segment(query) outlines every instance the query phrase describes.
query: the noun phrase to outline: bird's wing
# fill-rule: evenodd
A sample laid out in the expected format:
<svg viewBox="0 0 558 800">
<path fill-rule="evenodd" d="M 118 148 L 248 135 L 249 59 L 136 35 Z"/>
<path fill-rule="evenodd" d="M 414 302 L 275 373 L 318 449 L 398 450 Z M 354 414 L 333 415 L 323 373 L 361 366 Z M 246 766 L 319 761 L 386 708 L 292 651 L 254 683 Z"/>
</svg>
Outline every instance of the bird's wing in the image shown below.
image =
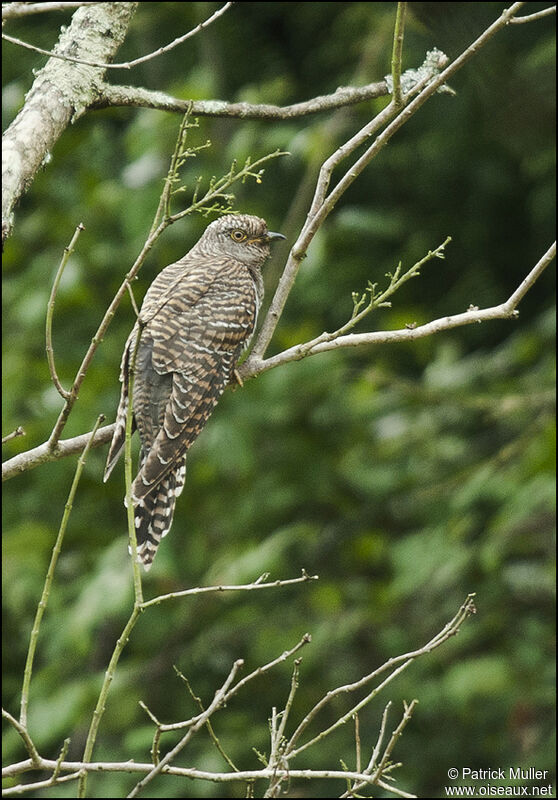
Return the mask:
<svg viewBox="0 0 558 800">
<path fill-rule="evenodd" d="M 138 326 L 136 325 L 130 334 L 126 343 L 121 361 L 120 380 L 122 384 L 121 393 L 112 440 L 110 445 L 105 468 L 103 481 L 107 481 L 120 456 L 124 444 L 126 423 L 129 401 L 129 361 L 131 352 L 135 346 L 135 337 L 137 336 Z M 132 434 L 136 428 L 135 419 L 132 422 Z"/>
<path fill-rule="evenodd" d="M 228 262 L 208 280 L 203 281 L 203 290 L 192 284 L 197 270 L 193 270 L 186 281 L 176 285 L 172 294 L 157 310 L 146 325 L 138 355 L 142 353 L 143 339 L 146 335 L 144 373 L 138 371 L 134 399 L 134 413 L 144 448 L 149 448 L 133 487 L 134 498 L 139 499 L 149 493 L 178 462 L 203 428 L 228 382 L 245 343 L 253 331 L 256 314 L 256 295 L 252 279 L 244 265 Z"/>
<path fill-rule="evenodd" d="M 206 289 L 210 276 L 200 268 L 195 256 L 189 253 L 180 260 L 163 269 L 156 277 L 148 289 L 141 308 L 140 319 L 142 326 L 147 326 L 180 287 L 192 305 Z M 172 380 L 153 371 L 151 367 L 151 357 L 153 340 L 144 329 L 137 351 L 135 371 L 142 376 L 142 381 L 137 382 L 134 395 L 139 394 L 143 396 L 142 406 L 144 407 L 140 432 L 144 450 L 149 449 L 163 421 L 164 412 L 171 388 Z M 125 437 L 126 418 L 129 404 L 129 385 L 130 363 L 135 347 L 140 324 L 136 323 L 126 342 L 122 356 L 120 372 L 121 392 L 113 435 L 110 446 L 104 473 L 104 481 L 106 482 L 119 459 L 124 445 Z M 135 414 L 132 425 L 132 433 L 137 428 Z M 165 397 L 165 382 L 168 386 Z"/>
</svg>

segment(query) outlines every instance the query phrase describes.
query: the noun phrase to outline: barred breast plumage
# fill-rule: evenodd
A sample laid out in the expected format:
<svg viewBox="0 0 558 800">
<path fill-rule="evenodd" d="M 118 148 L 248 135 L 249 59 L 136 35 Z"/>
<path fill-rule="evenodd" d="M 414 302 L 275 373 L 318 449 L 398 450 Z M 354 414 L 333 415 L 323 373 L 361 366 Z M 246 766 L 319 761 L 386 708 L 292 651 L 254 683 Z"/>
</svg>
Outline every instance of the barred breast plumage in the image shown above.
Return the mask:
<svg viewBox="0 0 558 800">
<path fill-rule="evenodd" d="M 146 570 L 150 567 L 161 539 L 170 530 L 176 501 L 184 487 L 187 451 L 206 423 L 223 391 L 233 376 L 238 359 L 252 336 L 263 295 L 261 268 L 268 256 L 270 242 L 285 237 L 269 231 L 264 219 L 247 215 L 226 215 L 210 224 L 194 247 L 179 261 L 165 268 L 155 279 L 146 294 L 138 319 L 126 343 L 121 366 L 122 389 L 115 428 L 107 460 L 104 480 L 108 478 L 122 451 L 129 398 L 129 380 L 132 354 L 136 352 L 133 398 L 133 426 L 138 430 L 141 442 L 139 469 L 132 486 L 138 555 Z"/>
</svg>

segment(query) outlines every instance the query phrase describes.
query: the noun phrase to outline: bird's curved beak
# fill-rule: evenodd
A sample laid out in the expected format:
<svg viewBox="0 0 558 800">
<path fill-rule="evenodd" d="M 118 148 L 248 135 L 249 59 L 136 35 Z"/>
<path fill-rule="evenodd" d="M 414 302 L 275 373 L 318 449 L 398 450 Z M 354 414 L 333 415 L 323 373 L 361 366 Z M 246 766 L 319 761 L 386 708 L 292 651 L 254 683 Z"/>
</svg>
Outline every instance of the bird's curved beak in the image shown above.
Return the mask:
<svg viewBox="0 0 558 800">
<path fill-rule="evenodd" d="M 265 238 L 265 241 L 270 242 L 278 240 L 283 240 L 287 238 L 283 235 L 283 234 L 275 232 L 268 232 Z"/>
</svg>

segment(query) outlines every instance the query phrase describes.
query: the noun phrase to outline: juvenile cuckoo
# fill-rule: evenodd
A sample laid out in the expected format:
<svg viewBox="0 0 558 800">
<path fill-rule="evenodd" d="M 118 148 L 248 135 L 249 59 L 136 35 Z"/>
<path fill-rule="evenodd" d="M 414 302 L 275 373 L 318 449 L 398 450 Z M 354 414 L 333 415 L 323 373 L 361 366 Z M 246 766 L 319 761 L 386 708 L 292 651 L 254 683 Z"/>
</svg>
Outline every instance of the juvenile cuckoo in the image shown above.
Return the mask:
<svg viewBox="0 0 558 800">
<path fill-rule="evenodd" d="M 129 396 L 131 361 L 135 352 L 135 367 L 133 389 L 133 430 L 138 429 L 141 443 L 138 474 L 131 485 L 139 561 L 149 570 L 160 542 L 171 527 L 176 500 L 184 488 L 187 451 L 206 423 L 223 391 L 234 375 L 237 361 L 252 337 L 263 295 L 262 266 L 270 254 L 270 242 L 286 237 L 269 231 L 264 219 L 247 215 L 226 215 L 210 224 L 194 247 L 181 259 L 162 270 L 148 289 L 137 321 L 126 343 L 121 364 L 121 396 L 104 476 L 107 481 L 123 449 Z"/>
</svg>

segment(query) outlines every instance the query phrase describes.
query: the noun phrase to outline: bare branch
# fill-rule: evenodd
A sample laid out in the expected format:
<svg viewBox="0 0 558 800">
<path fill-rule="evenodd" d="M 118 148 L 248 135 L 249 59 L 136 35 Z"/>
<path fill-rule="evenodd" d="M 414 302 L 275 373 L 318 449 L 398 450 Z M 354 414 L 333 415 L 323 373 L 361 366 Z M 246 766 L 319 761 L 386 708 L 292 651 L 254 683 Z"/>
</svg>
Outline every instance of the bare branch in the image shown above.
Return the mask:
<svg viewBox="0 0 558 800">
<path fill-rule="evenodd" d="M 238 769 L 224 750 L 215 732 L 210 720 L 208 719 L 206 724 L 211 740 L 225 761 L 234 771 L 238 771 Z M 199 708 L 202 713 L 204 713 L 205 709 L 200 697 L 195 694 L 189 681 L 176 667 L 174 667 L 175 671 L 180 679 L 184 682 L 192 698 Z M 161 731 L 161 727 L 159 723 L 157 723 L 156 737 Z M 151 748 L 153 752 L 156 748 Z M 154 761 L 154 763 L 158 763 L 158 761 Z M 149 713 L 148 709 L 145 710 Z"/>
<path fill-rule="evenodd" d="M 12 726 L 17 732 L 21 738 L 30 757 L 31 768 L 37 768 L 41 761 L 39 754 L 28 732 L 25 724 L 23 724 L 16 719 L 6 710 L 2 708 L 2 715 Z"/>
<path fill-rule="evenodd" d="M 307 632 L 296 645 L 290 649 L 283 652 L 282 654 L 266 664 L 256 669 L 241 680 L 228 691 L 226 695 L 226 702 L 249 682 L 255 678 L 267 672 L 278 664 L 285 661 L 297 652 L 303 647 L 311 642 L 311 636 Z"/>
<path fill-rule="evenodd" d="M 149 54 L 128 62 L 116 63 L 108 63 L 72 57 L 64 54 L 43 49 L 12 36 L 2 33 L 2 38 L 14 44 L 50 57 L 63 60 L 72 63 L 79 64 L 102 69 L 130 69 L 135 66 L 170 51 L 209 25 L 228 10 L 234 3 L 228 2 L 215 12 L 206 20 L 187 33 L 179 37 L 169 44 L 164 46 Z M 84 5 L 81 2 L 76 5 Z"/>
<path fill-rule="evenodd" d="M 246 380 L 268 370 L 292 361 L 300 360 L 307 356 L 343 347 L 356 347 L 416 340 L 444 331 L 471 324 L 490 320 L 514 318 L 518 316 L 517 305 L 556 256 L 556 243 L 554 243 L 541 258 L 520 285 L 504 303 L 482 310 L 473 305 L 466 312 L 437 319 L 423 325 L 416 326 L 411 322 L 407 328 L 393 331 L 383 331 L 344 335 L 327 342 L 328 333 L 308 342 L 294 346 L 268 359 L 249 358 L 239 369 L 242 379 Z"/>
<path fill-rule="evenodd" d="M 377 284 L 369 282 L 367 289 L 359 298 L 358 293 L 353 293 L 353 311 L 351 317 L 347 322 L 334 332 L 325 332 L 314 339 L 301 346 L 301 356 L 308 354 L 322 342 L 331 342 L 345 335 L 374 310 L 383 307 L 392 305 L 388 300 L 403 284 L 412 278 L 420 276 L 420 268 L 434 258 L 445 259 L 444 250 L 451 241 L 451 237 L 447 237 L 444 242 L 417 262 L 411 267 L 401 274 L 401 261 L 393 273 L 385 274 L 389 279 L 389 286 L 383 291 L 376 291 Z"/>
<path fill-rule="evenodd" d="M 269 662 L 257 668 L 250 673 L 229 689 L 225 695 L 224 702 L 228 702 L 235 694 L 247 684 L 253 680 L 269 671 L 274 667 L 290 658 L 307 644 L 311 642 L 311 635 L 305 634 L 299 642 L 293 647 L 285 651 Z M 166 732 L 180 730 L 196 725 L 205 714 L 207 710 L 203 710 L 201 714 L 196 715 L 189 719 L 173 723 L 163 723 L 158 720 L 146 706 L 142 703 L 141 705 L 151 718 L 161 733 Z"/>
<path fill-rule="evenodd" d="M 2 233 L 4 239 L 11 233 L 13 222 L 13 209 L 23 193 L 31 186 L 34 177 L 42 164 L 46 162 L 54 146 L 71 121 L 75 121 L 93 102 L 97 84 L 103 80 L 103 72 L 96 68 L 76 68 L 53 57 L 37 74 L 22 109 L 3 135 Z M 136 2 L 116 2 L 112 3 L 98 3 L 80 8 L 74 13 L 71 23 L 61 34 L 56 47 L 57 54 L 71 50 L 77 58 L 111 60 L 125 37 L 129 24 L 137 6 Z"/>
<path fill-rule="evenodd" d="M 88 453 L 97 430 L 104 419 L 104 415 L 100 415 L 97 420 L 81 456 L 78 461 L 66 504 L 52 553 L 40 600 L 38 604 L 29 643 L 24 672 L 24 676 L 21 697 L 20 722 L 24 728 L 27 724 L 27 717 L 30 686 L 34 660 L 38 639 L 40 627 L 48 602 L 56 566 L 60 553 L 77 489 Z"/>
<path fill-rule="evenodd" d="M 128 795 L 129 798 L 136 797 L 146 785 L 152 781 L 184 748 L 196 732 L 203 726 L 216 710 L 226 702 L 229 688 L 233 682 L 239 669 L 243 666 L 244 662 L 240 659 L 235 661 L 231 669 L 227 678 L 220 689 L 216 692 L 213 700 L 205 711 L 199 715 L 198 721 L 192 725 L 176 746 L 169 751 L 166 755 L 157 765 L 153 766 L 150 771 L 134 788 Z"/>
<path fill-rule="evenodd" d="M 2 797 L 20 796 L 25 793 L 38 791 L 38 790 L 69 782 L 78 779 L 80 775 L 80 771 L 78 771 L 62 776 L 53 774 L 51 777 L 45 780 L 32 783 L 21 784 L 7 788 L 2 790 Z"/>
<path fill-rule="evenodd" d="M 2 444 L 6 443 L 17 437 L 26 435 L 26 433 L 22 426 L 18 426 L 15 430 L 3 437 L 2 438 Z"/>
<path fill-rule="evenodd" d="M 141 613 L 141 607 L 135 602 L 129 618 L 122 632 L 115 645 L 106 671 L 88 732 L 83 755 L 83 763 L 90 763 L 100 723 L 105 711 L 107 699 L 119 660 L 139 617 Z M 86 793 L 88 770 L 82 770 L 79 777 L 78 797 L 85 797 Z"/>
<path fill-rule="evenodd" d="M 47 306 L 46 325 L 46 329 L 45 334 L 47 359 L 52 381 L 61 396 L 67 401 L 70 397 L 70 393 L 63 388 L 56 372 L 52 342 L 52 321 L 56 296 L 62 275 L 69 259 L 74 250 L 79 235 L 86 227 L 80 222 L 76 229 L 69 245 L 65 248 L 61 262 L 57 271 Z"/>
<path fill-rule="evenodd" d="M 380 779 L 376 779 L 376 784 L 382 788 L 394 794 L 399 797 L 405 798 L 409 798 L 411 800 L 415 800 L 417 796 L 406 792 Z"/>
<path fill-rule="evenodd" d="M 525 16 L 517 17 L 510 19 L 510 24 L 521 24 L 530 22 L 538 20 L 546 17 L 556 13 L 556 6 L 552 6 L 542 10 Z"/>
<path fill-rule="evenodd" d="M 38 446 L 15 456 L 5 461 L 2 466 L 2 481 L 6 480 L 48 462 L 80 453 L 86 445 L 91 434 L 90 432 L 68 439 L 59 441 L 54 449 L 50 449 L 49 442 L 45 442 Z M 114 429 L 114 424 L 99 428 L 90 447 L 95 448 L 105 444 L 111 440 Z"/>
<path fill-rule="evenodd" d="M 404 714 L 400 722 L 397 727 L 393 732 L 389 742 L 386 747 L 381 760 L 377 768 L 374 773 L 376 780 L 381 779 L 387 765 L 392 752 L 404 729 L 410 720 L 418 702 L 415 698 L 408 707 L 405 702 L 404 709 Z"/>
<path fill-rule="evenodd" d="M 371 772 L 377 762 L 382 745 L 388 718 L 389 711 L 393 701 L 389 701 L 386 706 L 383 713 L 378 738 L 366 770 L 367 772 Z"/>
<path fill-rule="evenodd" d="M 411 797 L 382 780 L 397 764 L 388 763 L 392 751 L 414 708 L 414 703 L 405 708 L 405 713 L 384 750 L 379 765 L 377 761 L 385 732 L 388 707 L 384 710 L 379 738 L 367 768 L 363 771 L 292 769 L 288 762 L 302 750 L 325 735 L 333 726 L 304 746 L 293 750 L 292 744 L 318 709 L 335 696 L 362 686 L 372 678 L 398 664 L 404 666 L 412 660 L 433 650 L 455 634 L 468 615 L 474 612 L 473 595 L 469 596 L 453 619 L 422 648 L 392 659 L 369 675 L 350 685 L 339 687 L 325 696 L 304 719 L 288 742 L 283 739 L 288 716 L 298 683 L 299 659 L 295 663 L 289 695 L 284 711 L 279 714 L 275 712 L 273 726 L 276 758 L 273 763 L 265 764 L 262 769 L 242 772 L 233 770 L 226 773 L 209 772 L 192 768 L 175 767 L 171 762 L 201 728 L 208 724 L 210 717 L 248 683 L 293 655 L 311 639 L 307 634 L 292 648 L 235 683 L 237 673 L 244 662 L 235 661 L 227 678 L 207 708 L 192 719 L 179 723 L 164 725 L 142 704 L 159 730 L 188 729 L 179 742 L 157 765 L 137 763 L 132 760 L 124 762 L 91 762 L 86 754 L 81 762 L 65 761 L 65 749 L 57 761 L 42 759 L 32 744 L 27 743 L 32 757 L 3 769 L 3 777 L 10 778 L 35 769 L 54 773 L 48 784 L 27 784 L 33 786 L 54 785 L 60 780 L 73 780 L 81 776 L 80 796 L 84 796 L 85 776 L 95 772 L 118 772 L 145 775 L 128 796 L 135 797 L 158 773 L 217 782 L 252 782 L 265 779 L 270 782 L 269 796 L 274 796 L 284 780 L 291 779 L 311 780 L 316 779 L 351 781 L 354 787 L 380 785 L 398 796 Z M 133 626 L 133 614 L 118 642 L 121 651 Z M 113 675 L 117 658 L 116 649 L 106 674 Z M 10 795 L 32 790 L 22 785 L 9 790 Z M 96 714 L 103 711 L 106 693 L 99 697 Z M 6 715 L 19 732 L 22 727 L 13 717 Z M 58 778 L 64 771 L 72 774 Z M 110 677 L 104 686 L 110 685 Z M 337 723 L 344 721 L 345 714 Z M 343 796 L 352 796 L 347 791 Z M 136 604 L 134 611 L 140 612 Z M 357 713 L 354 708 L 349 714 Z"/>
<path fill-rule="evenodd" d="M 458 632 L 460 626 L 469 615 L 475 612 L 474 599 L 474 593 L 469 595 L 453 619 L 424 646 L 416 650 L 390 659 L 377 669 L 355 682 L 339 687 L 327 693 L 306 715 L 292 735 L 286 747 L 286 753 L 291 758 L 303 751 L 324 738 L 330 733 L 349 720 L 353 715 L 370 702 L 373 697 L 398 674 L 409 666 L 414 659 L 429 652 L 443 644 L 449 638 Z M 302 745 L 294 747 L 299 738 L 320 711 L 336 697 L 361 689 L 381 674 L 387 670 L 392 670 L 379 686 L 374 689 L 348 712 L 340 717 L 329 727 Z"/>
<path fill-rule="evenodd" d="M 91 106 L 92 110 L 118 106 L 144 107 L 166 111 L 184 113 L 190 108 L 192 115 L 203 117 L 217 117 L 249 119 L 286 120 L 333 110 L 390 94 L 385 80 L 368 84 L 362 87 L 341 87 L 331 94 L 316 97 L 309 100 L 286 106 L 280 106 L 269 104 L 231 103 L 219 100 L 198 100 L 192 101 L 175 98 L 162 92 L 148 90 L 140 87 L 126 86 L 115 86 L 104 83 L 100 86 L 99 95 Z"/>
<path fill-rule="evenodd" d="M 303 569 L 301 577 L 290 579 L 266 582 L 259 579 L 249 584 L 239 585 L 222 585 L 206 587 L 200 587 L 179 591 L 156 597 L 141 604 L 143 609 L 153 605 L 157 605 L 167 600 L 196 595 L 212 593 L 218 593 L 230 591 L 253 591 L 262 589 L 275 588 L 311 581 L 318 580 L 318 575 L 310 575 Z"/>
<path fill-rule="evenodd" d="M 273 779 L 273 775 L 279 775 L 284 779 L 315 780 L 319 779 L 340 780 L 361 780 L 368 784 L 374 783 L 372 777 L 354 771 L 306 769 L 284 769 L 272 770 L 267 768 L 226 773 L 211 772 L 193 768 L 188 768 L 165 765 L 161 770 L 162 774 L 184 778 L 204 780 L 219 783 L 231 783 Z M 63 761 L 60 766 L 62 770 L 76 772 L 76 777 L 80 772 L 97 773 L 108 772 L 130 774 L 148 774 L 153 771 L 153 764 L 130 761 L 121 762 L 95 762 Z M 28 760 L 11 765 L 3 770 L 3 777 L 11 777 L 38 768 L 46 771 L 54 769 L 56 762 L 50 759 L 41 758 L 37 768 Z M 384 784 L 388 789 L 397 793 L 389 784 Z M 409 797 L 414 795 L 403 795 Z"/>
<path fill-rule="evenodd" d="M 407 2 L 398 2 L 397 7 L 394 36 L 391 67 L 392 73 L 393 91 L 392 89 L 393 100 L 396 107 L 401 107 L 402 103 L 401 77 L 402 61 L 402 53 L 406 13 L 407 9 Z"/>
<path fill-rule="evenodd" d="M 424 86 L 415 98 L 411 100 L 414 90 L 403 96 L 404 108 L 400 111 L 393 100 L 383 111 L 342 146 L 322 165 L 313 200 L 304 225 L 293 247 L 251 354 L 240 371 L 241 377 L 250 373 L 255 362 L 263 356 L 271 340 L 307 250 L 319 228 L 345 192 L 391 138 L 428 99 L 436 92 L 474 55 L 497 33 L 503 29 L 525 3 L 515 3 L 507 9 L 456 59 L 435 77 L 425 75 Z M 386 123 L 388 125 L 369 147 L 345 173 L 334 188 L 327 194 L 333 169 L 363 144 Z M 437 51 L 440 66 L 446 57 Z"/>
<path fill-rule="evenodd" d="M 36 14 L 55 11 L 65 11 L 88 5 L 95 5 L 99 2 L 75 2 L 15 2 L 4 4 L 2 8 L 2 20 L 5 21 L 9 19 L 19 18 Z"/>
</svg>

